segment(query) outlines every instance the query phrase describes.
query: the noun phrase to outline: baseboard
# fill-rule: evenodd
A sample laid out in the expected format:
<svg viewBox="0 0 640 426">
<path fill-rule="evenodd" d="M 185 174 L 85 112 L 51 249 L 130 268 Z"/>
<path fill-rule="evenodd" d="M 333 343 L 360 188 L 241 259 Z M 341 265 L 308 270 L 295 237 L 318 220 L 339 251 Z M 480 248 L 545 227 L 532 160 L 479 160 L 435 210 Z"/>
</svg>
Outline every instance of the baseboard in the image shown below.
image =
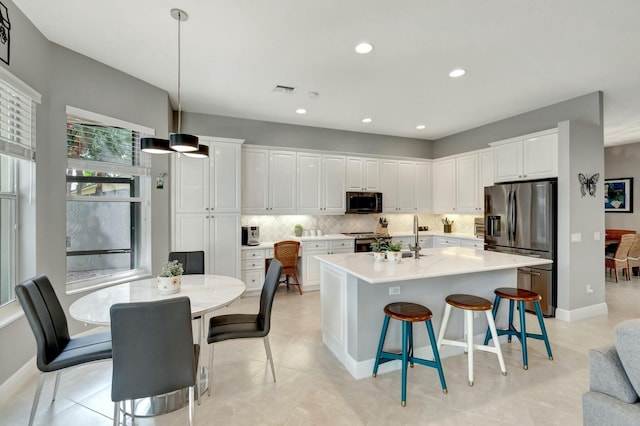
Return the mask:
<svg viewBox="0 0 640 426">
<path fill-rule="evenodd" d="M 556 319 L 563 321 L 569 322 L 576 321 L 592 317 L 606 315 L 608 314 L 608 307 L 606 303 L 602 303 L 572 310 L 556 309 Z"/>
<path fill-rule="evenodd" d="M 11 399 L 15 392 L 21 388 L 27 382 L 38 375 L 38 370 L 36 366 L 35 356 L 29 360 L 11 376 L 0 385 L 0 395 L 3 395 L 3 400 Z"/>
</svg>

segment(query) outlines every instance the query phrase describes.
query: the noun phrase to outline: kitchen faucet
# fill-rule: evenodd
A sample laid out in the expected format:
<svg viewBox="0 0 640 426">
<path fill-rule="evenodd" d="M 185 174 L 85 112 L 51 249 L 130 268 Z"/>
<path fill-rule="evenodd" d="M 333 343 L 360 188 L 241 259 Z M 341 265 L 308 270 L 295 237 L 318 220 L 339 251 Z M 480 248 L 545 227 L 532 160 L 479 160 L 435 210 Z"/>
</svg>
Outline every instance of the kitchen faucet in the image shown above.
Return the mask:
<svg viewBox="0 0 640 426">
<path fill-rule="evenodd" d="M 418 215 L 414 215 L 414 221 L 413 226 L 414 238 L 415 236 L 414 246 L 409 247 L 410 250 L 414 252 L 414 257 L 415 259 L 419 259 L 420 255 L 419 253 L 421 249 L 421 248 L 419 244 L 419 232 L 418 219 Z"/>
</svg>

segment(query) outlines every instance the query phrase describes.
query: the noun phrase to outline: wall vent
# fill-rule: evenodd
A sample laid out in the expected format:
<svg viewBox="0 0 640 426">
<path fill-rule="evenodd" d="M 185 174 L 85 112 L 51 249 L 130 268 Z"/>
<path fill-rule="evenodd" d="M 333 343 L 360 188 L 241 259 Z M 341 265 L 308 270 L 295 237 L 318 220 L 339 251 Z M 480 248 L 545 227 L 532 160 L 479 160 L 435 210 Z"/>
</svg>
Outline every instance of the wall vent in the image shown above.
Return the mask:
<svg viewBox="0 0 640 426">
<path fill-rule="evenodd" d="M 273 91 L 279 93 L 289 94 L 293 94 L 293 93 L 296 89 L 295 87 L 280 85 L 276 85 Z"/>
</svg>

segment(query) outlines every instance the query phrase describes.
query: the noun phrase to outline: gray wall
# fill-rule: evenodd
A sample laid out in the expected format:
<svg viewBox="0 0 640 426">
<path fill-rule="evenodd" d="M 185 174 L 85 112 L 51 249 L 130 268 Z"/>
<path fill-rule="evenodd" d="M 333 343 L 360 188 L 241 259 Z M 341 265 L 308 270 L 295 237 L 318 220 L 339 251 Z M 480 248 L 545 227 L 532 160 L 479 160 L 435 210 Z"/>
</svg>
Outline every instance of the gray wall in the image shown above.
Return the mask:
<svg viewBox="0 0 640 426">
<path fill-rule="evenodd" d="M 48 41 L 41 34 L 11 1 L 3 1 L 8 8 L 11 22 L 11 52 L 10 65 L 6 69 L 42 94 L 42 101 L 37 110 L 36 221 L 36 252 L 31 261 L 35 263 L 34 270 L 49 276 L 65 310 L 78 296 L 65 295 L 66 263 L 65 251 L 66 217 L 65 195 L 66 141 L 66 105 L 72 106 L 156 129 L 158 137 L 167 137 L 172 115 L 167 93 L 146 83 Z M 7 380 L 35 354 L 34 340 L 24 317 L 0 329 L 0 384 Z M 169 250 L 169 189 L 166 185 L 164 190 L 153 189 L 152 201 L 153 271 L 158 271 Z M 152 168 L 153 175 L 169 171 L 169 159 L 164 156 L 154 156 Z M 70 332 L 74 334 L 84 330 L 80 323 L 69 318 Z"/>
<path fill-rule="evenodd" d="M 396 156 L 426 158 L 432 158 L 432 142 L 427 140 L 405 138 L 328 129 L 269 122 L 183 112 L 182 119 L 182 130 L 189 133 L 211 136 L 244 139 L 247 144 L 334 151 L 371 154 L 385 156 Z"/>
<path fill-rule="evenodd" d="M 640 185 L 640 143 L 631 144 L 609 147 L 605 149 L 605 175 L 603 179 L 621 178 L 630 177 L 634 178 L 633 196 L 633 213 L 605 213 L 605 222 L 606 228 L 619 229 L 633 229 L 640 232 L 640 190 L 638 189 Z"/>
<path fill-rule="evenodd" d="M 476 128 L 440 139 L 434 142 L 433 151 L 434 158 L 446 156 L 488 147 L 488 143 L 556 127 L 558 122 L 569 120 L 575 120 L 601 124 L 600 112 L 593 106 L 599 103 L 600 92 L 595 92 L 542 108 L 521 114 Z"/>
</svg>

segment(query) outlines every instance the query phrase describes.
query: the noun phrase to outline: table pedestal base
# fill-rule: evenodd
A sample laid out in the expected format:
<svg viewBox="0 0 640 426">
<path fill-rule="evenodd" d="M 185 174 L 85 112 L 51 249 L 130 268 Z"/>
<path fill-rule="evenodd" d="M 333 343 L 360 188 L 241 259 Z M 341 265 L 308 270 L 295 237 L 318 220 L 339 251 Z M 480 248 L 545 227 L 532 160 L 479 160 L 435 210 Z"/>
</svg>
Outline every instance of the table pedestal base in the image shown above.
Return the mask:
<svg viewBox="0 0 640 426">
<path fill-rule="evenodd" d="M 188 388 L 187 388 L 161 395 L 134 400 L 133 410 L 136 417 L 150 417 L 168 413 L 174 411 L 183 407 L 188 406 L 189 394 Z M 198 391 L 195 395 L 195 399 L 201 398 L 203 394 L 207 391 L 209 383 L 209 377 L 207 369 L 203 367 L 200 372 L 198 380 Z"/>
</svg>

